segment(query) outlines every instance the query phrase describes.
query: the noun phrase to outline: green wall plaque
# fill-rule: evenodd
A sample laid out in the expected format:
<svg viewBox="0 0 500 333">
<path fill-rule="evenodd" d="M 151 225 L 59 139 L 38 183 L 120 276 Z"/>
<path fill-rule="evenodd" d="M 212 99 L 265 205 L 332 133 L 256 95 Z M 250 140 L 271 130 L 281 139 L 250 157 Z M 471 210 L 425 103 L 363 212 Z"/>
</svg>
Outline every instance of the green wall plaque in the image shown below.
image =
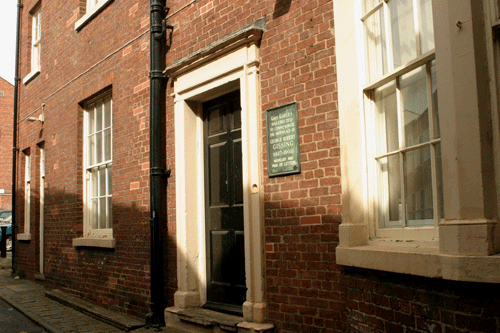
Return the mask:
<svg viewBox="0 0 500 333">
<path fill-rule="evenodd" d="M 289 104 L 266 110 L 267 138 L 268 173 L 270 177 L 300 173 L 301 169 L 299 144 L 298 117 L 297 102 L 294 102 Z"/>
</svg>

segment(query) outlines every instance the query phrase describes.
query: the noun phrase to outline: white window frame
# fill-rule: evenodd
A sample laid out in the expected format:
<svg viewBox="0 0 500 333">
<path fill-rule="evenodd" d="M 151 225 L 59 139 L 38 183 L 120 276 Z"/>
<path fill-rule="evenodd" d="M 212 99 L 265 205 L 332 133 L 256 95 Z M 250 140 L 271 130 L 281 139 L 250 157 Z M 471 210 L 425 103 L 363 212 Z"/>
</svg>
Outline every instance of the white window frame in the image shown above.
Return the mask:
<svg viewBox="0 0 500 333">
<path fill-rule="evenodd" d="M 32 71 L 40 70 L 41 66 L 40 67 L 41 45 L 41 29 L 42 11 L 40 7 L 32 16 L 32 35 L 31 52 L 32 50 L 31 57 L 31 65 Z"/>
<path fill-rule="evenodd" d="M 439 238 L 426 237 L 407 241 L 404 237 L 394 236 L 380 237 L 373 227 L 377 221 L 370 182 L 372 178 L 369 152 L 371 143 L 365 125 L 371 119 L 366 119 L 365 109 L 367 100 L 365 92 L 376 88 L 368 81 L 365 66 L 365 60 L 361 1 L 340 0 L 333 3 L 335 24 L 341 154 L 343 222 L 339 227 L 339 245 L 336 249 L 336 264 L 407 274 L 463 281 L 500 283 L 500 256 L 494 255 L 500 251 L 499 222 L 487 217 L 487 208 L 492 206 L 484 190 L 492 191 L 483 182 L 490 169 L 486 169 L 479 161 L 492 155 L 483 157 L 481 152 L 489 146 L 482 147 L 480 127 L 481 121 L 479 109 L 490 83 L 491 94 L 496 96 L 498 91 L 491 77 L 483 82 L 467 79 L 483 73 L 484 67 L 470 65 L 488 57 L 488 47 L 492 48 L 491 30 L 486 28 L 486 40 L 481 29 L 472 29 L 473 24 L 486 24 L 488 12 L 485 8 L 491 3 L 460 0 L 450 2 L 446 0 L 432 0 L 435 43 L 434 54 L 425 54 L 406 65 L 417 67 L 435 58 L 439 97 L 438 106 L 439 110 L 441 155 L 443 166 L 443 188 L 445 220 L 438 222 Z M 496 72 L 494 62 L 489 60 L 490 73 Z M 394 78 L 383 78 L 387 81 L 375 83 L 381 85 Z M 500 143 L 494 149 L 500 156 Z M 382 0 L 381 6 L 385 6 L 389 0 Z"/>
<path fill-rule="evenodd" d="M 112 182 L 109 178 L 112 174 L 112 145 L 113 104 L 111 94 L 106 94 L 86 104 L 84 114 L 84 201 L 84 237 L 110 238 L 113 234 L 112 223 L 112 189 Z M 101 129 L 90 131 L 89 124 L 91 120 L 90 113 L 95 111 L 101 108 Z M 110 121 L 109 126 L 105 127 L 104 110 L 106 103 L 109 103 Z M 105 131 L 109 131 L 110 135 L 108 158 L 106 160 L 105 151 Z M 100 208 L 104 201 L 106 208 L 104 211 L 106 215 L 105 219 L 106 227 L 99 226 L 102 211 Z M 96 188 L 95 185 L 96 178 L 98 184 L 101 184 L 101 176 L 105 176 L 104 185 L 104 189 L 105 193 L 99 193 L 102 189 Z M 91 144 L 92 137 L 100 136 L 102 141 L 101 149 L 97 148 L 97 143 Z M 97 154 L 101 154 L 103 160 L 97 161 Z M 97 206 L 97 216 L 95 213 L 94 199 Z M 94 119 L 95 125 L 98 119 Z M 103 174 L 99 170 L 104 170 Z M 93 220 L 97 217 L 96 221 Z M 91 148 L 96 147 L 96 149 Z"/>
<path fill-rule="evenodd" d="M 114 0 L 87 0 L 86 3 L 85 13 L 80 19 L 79 18 L 75 24 L 75 28 L 73 28 L 77 31 L 81 30 L 84 26 L 104 9 L 107 5 L 113 1 Z"/>
<path fill-rule="evenodd" d="M 395 68 L 393 59 L 396 58 L 393 51 L 389 2 L 395 0 L 382 0 L 371 8 L 367 8 L 360 19 L 363 26 L 363 41 L 366 70 L 363 91 L 364 114 L 366 135 L 366 158 L 368 166 L 368 193 L 372 206 L 370 210 L 371 214 L 370 235 L 381 238 L 393 238 L 399 240 L 434 240 L 438 239 L 439 205 L 442 194 L 438 192 L 438 174 L 436 156 L 436 146 L 440 144 L 440 139 L 435 131 L 430 67 L 435 58 L 435 52 L 433 48 L 422 55 L 422 50 L 419 27 L 423 19 L 419 15 L 419 1 L 413 0 L 412 9 L 415 53 L 415 57 L 408 62 Z M 408 227 L 407 209 L 400 209 L 400 218 L 398 222 L 387 220 L 383 221 L 379 218 L 389 216 L 389 195 L 387 171 L 377 175 L 378 162 L 384 160 L 391 156 L 398 156 L 399 166 L 400 207 L 408 207 L 406 202 L 405 169 L 405 156 L 408 152 L 429 147 L 431 159 L 433 222 L 431 226 L 422 226 L 423 220 L 414 221 L 414 226 Z M 402 76 L 414 70 L 425 66 L 427 90 L 427 98 L 430 139 L 424 143 L 405 145 L 405 128 L 401 93 L 399 81 Z M 376 111 L 374 95 L 375 89 L 392 82 L 396 86 L 397 106 L 398 149 L 376 154 L 378 140 L 385 142 L 386 129 L 382 131 L 385 137 L 377 138 L 376 130 L 379 120 L 375 116 Z M 380 14 L 386 20 L 383 33 L 386 43 L 381 42 L 382 46 L 379 51 L 385 54 L 385 71 L 374 78 L 370 77 L 368 69 L 370 65 L 365 25 L 368 20 Z M 377 65 L 381 65 L 378 60 L 384 57 L 378 54 Z M 383 222 L 387 227 L 380 227 Z M 385 186 L 380 185 L 385 182 Z"/>
<path fill-rule="evenodd" d="M 93 8 L 98 4 L 99 0 L 87 0 L 86 8 L 86 12 L 88 12 L 92 11 Z"/>
<path fill-rule="evenodd" d="M 23 83 L 26 84 L 37 75 L 41 72 L 41 34 L 42 10 L 40 6 L 39 8 L 34 11 L 32 15 L 32 29 L 31 52 L 31 70 L 29 74 L 24 78 Z"/>
<path fill-rule="evenodd" d="M 30 211 L 31 203 L 31 156 L 28 151 L 25 155 L 25 177 L 24 182 L 25 190 L 24 199 L 25 197 L 24 212 L 24 234 L 30 234 L 30 219 L 31 209 Z"/>
</svg>

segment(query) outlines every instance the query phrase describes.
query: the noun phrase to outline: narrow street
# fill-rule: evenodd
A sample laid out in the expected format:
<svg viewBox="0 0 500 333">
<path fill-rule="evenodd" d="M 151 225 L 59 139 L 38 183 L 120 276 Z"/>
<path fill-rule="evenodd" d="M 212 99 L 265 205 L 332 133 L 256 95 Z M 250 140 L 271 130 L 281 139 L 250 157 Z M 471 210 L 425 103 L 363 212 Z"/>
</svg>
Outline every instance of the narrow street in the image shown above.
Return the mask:
<svg viewBox="0 0 500 333">
<path fill-rule="evenodd" d="M 30 333 L 42 333 L 47 332 L 42 328 L 34 323 L 28 318 L 1 299 L 0 300 L 0 333 L 19 333 L 23 332 Z"/>
</svg>

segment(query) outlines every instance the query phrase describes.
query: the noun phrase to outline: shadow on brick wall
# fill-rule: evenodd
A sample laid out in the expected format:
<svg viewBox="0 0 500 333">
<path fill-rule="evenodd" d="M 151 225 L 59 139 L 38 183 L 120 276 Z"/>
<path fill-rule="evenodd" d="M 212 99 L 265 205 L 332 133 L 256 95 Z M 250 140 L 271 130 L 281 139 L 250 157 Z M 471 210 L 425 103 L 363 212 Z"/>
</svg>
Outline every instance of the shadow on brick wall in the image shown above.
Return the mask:
<svg viewBox="0 0 500 333">
<path fill-rule="evenodd" d="M 273 14 L 273 19 L 279 18 L 279 17 L 284 15 L 289 12 L 292 0 L 276 0 L 276 1 Z"/>
<path fill-rule="evenodd" d="M 113 204 L 113 236 L 117 243 L 114 249 L 86 247 L 73 247 L 72 240 L 83 236 L 83 207 L 82 196 L 61 191 L 55 191 L 48 188 L 45 195 L 44 224 L 44 282 L 48 288 L 56 288 L 77 296 L 109 309 L 142 318 L 149 312 L 150 290 L 150 227 L 148 206 L 138 206 L 135 202 L 128 204 Z M 30 231 L 31 237 L 30 241 L 16 241 L 17 266 L 23 268 L 27 278 L 33 279 L 36 274 L 40 273 L 40 209 L 38 193 L 34 193 L 31 200 Z M 167 235 L 166 220 L 163 226 L 165 306 L 173 305 L 173 294 L 177 286 L 175 269 L 176 263 L 176 250 L 175 235 Z M 16 219 L 19 230 L 24 231 L 24 194 L 19 191 L 17 198 L 18 209 Z"/>
</svg>

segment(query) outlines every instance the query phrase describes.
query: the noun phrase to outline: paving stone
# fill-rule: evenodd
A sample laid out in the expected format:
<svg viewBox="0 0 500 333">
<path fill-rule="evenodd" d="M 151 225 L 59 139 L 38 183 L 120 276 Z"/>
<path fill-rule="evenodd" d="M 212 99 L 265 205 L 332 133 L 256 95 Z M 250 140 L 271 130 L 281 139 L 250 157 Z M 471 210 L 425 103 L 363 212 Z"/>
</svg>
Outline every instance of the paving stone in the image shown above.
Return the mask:
<svg viewBox="0 0 500 333">
<path fill-rule="evenodd" d="M 0 298 L 5 301 L 49 332 L 54 333 L 117 333 L 123 331 L 109 324 L 76 310 L 80 307 L 74 305 L 84 305 L 88 308 L 93 309 L 98 313 L 102 310 L 91 304 L 87 304 L 78 299 L 69 307 L 45 296 L 46 290 L 42 285 L 35 281 L 24 279 L 15 280 L 11 275 L 11 265 L 10 252 L 7 258 L 0 258 Z M 165 327 L 156 329 L 149 329 L 144 327 L 136 329 L 130 331 L 134 333 L 155 333 L 159 332 L 174 333 L 187 333 L 181 330 Z M 106 310 L 108 315 L 118 320 L 123 319 L 125 315 Z M 66 299 L 72 299 L 71 296 Z"/>
</svg>

